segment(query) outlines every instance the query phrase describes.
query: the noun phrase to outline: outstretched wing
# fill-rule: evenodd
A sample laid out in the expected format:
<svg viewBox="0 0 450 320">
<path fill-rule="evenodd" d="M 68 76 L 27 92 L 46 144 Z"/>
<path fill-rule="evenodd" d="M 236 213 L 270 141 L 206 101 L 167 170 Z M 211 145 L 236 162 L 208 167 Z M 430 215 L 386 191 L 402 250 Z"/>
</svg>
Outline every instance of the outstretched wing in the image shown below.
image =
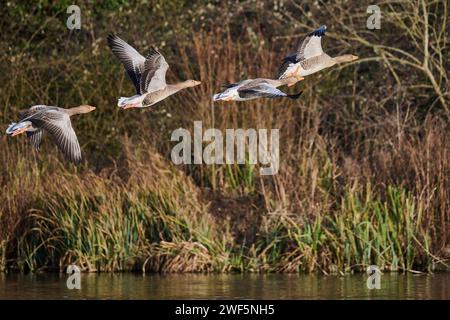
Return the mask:
<svg viewBox="0 0 450 320">
<path fill-rule="evenodd" d="M 221 85 L 221 88 L 225 89 L 229 89 L 237 86 L 241 83 L 239 82 L 236 83 L 226 84 Z"/>
<path fill-rule="evenodd" d="M 266 83 L 261 83 L 254 86 L 243 87 L 239 89 L 238 90 L 239 96 L 244 99 L 247 98 L 268 98 L 285 97 L 288 95 L 287 94 L 272 86 Z"/>
<path fill-rule="evenodd" d="M 141 77 L 140 86 L 141 93 L 157 91 L 162 89 L 166 87 L 166 73 L 169 67 L 163 55 L 157 51 L 153 46 L 150 51 L 145 60 L 144 66 L 144 70 Z"/>
<path fill-rule="evenodd" d="M 307 35 L 298 46 L 297 52 L 290 55 L 283 59 L 282 63 L 278 71 L 278 77 L 281 77 L 291 65 L 322 55 L 323 53 L 321 42 L 322 37 L 324 36 L 327 29 L 325 25 L 323 25 Z"/>
<path fill-rule="evenodd" d="M 115 34 L 110 34 L 107 39 L 108 44 L 110 48 L 114 54 L 121 62 L 125 68 L 129 76 L 135 87 L 137 94 L 141 94 L 140 86 L 141 76 L 144 69 L 145 59 L 142 55 L 131 46 Z"/>
<path fill-rule="evenodd" d="M 21 121 L 30 116 L 36 113 L 46 109 L 49 108 L 48 106 L 44 105 L 37 105 L 33 106 L 28 109 L 19 111 L 20 116 L 19 117 L 19 121 Z"/>
<path fill-rule="evenodd" d="M 223 86 L 220 87 L 228 89 L 240 86 L 245 86 L 245 85 L 260 79 L 247 79 L 234 83 L 221 85 Z"/>
<path fill-rule="evenodd" d="M 37 113 L 27 118 L 36 126 L 48 131 L 52 137 L 55 143 L 68 159 L 77 164 L 81 162 L 81 151 L 77 137 L 72 127 L 69 115 L 66 113 L 55 108 L 54 108 Z"/>
<path fill-rule="evenodd" d="M 308 34 L 299 46 L 297 51 L 296 60 L 299 61 L 305 60 L 322 54 L 323 52 L 321 44 L 322 37 L 324 36 L 327 29 L 324 24 L 314 31 Z"/>
</svg>

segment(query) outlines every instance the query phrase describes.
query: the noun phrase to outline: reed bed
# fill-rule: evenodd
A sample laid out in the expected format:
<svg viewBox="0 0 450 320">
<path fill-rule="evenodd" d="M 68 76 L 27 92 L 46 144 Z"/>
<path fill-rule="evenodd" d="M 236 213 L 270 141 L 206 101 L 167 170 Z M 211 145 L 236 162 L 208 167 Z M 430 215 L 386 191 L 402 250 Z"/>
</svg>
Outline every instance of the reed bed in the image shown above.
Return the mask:
<svg viewBox="0 0 450 320">
<path fill-rule="evenodd" d="M 94 113 L 72 120 L 83 149 L 84 163 L 77 167 L 67 163 L 48 140 L 39 152 L 33 151 L 25 139 L 0 136 L 0 271 L 40 271 L 63 270 L 73 262 L 85 271 L 202 272 L 304 272 L 341 273 L 360 271 L 374 264 L 387 271 L 432 271 L 448 264 L 450 213 L 450 170 L 448 64 L 444 53 L 448 45 L 448 8 L 445 1 L 417 1 L 417 5 L 393 2 L 380 5 L 384 11 L 381 31 L 365 30 L 367 4 L 356 1 L 339 1 L 335 4 L 268 1 L 263 4 L 255 1 L 220 3 L 200 0 L 194 4 L 183 0 L 172 2 L 111 1 L 109 5 L 80 4 L 85 17 L 82 30 L 69 32 L 65 26 L 65 6 L 42 5 L 34 7 L 23 5 L 9 6 L 3 15 L 29 20 L 28 24 L 15 24 L 12 18 L 0 19 L 3 31 L 0 46 L 7 54 L 1 57 L 0 122 L 3 127 L 16 118 L 19 110 L 36 103 L 68 107 L 84 103 L 98 106 Z M 200 120 L 204 127 L 229 128 L 280 128 L 280 172 L 273 176 L 259 176 L 259 165 L 173 165 L 170 159 L 170 133 L 179 126 L 192 131 L 194 121 Z M 331 54 L 352 53 L 360 55 L 360 62 L 319 72 L 289 91 L 304 90 L 300 101 L 264 100 L 211 106 L 210 96 L 223 84 L 249 77 L 275 77 L 280 58 L 295 48 L 295 34 L 301 34 L 326 21 L 330 30 L 323 44 Z M 121 110 L 114 106 L 118 97 L 132 93 L 132 87 L 118 62 L 107 49 L 105 38 L 109 31 L 116 31 L 143 52 L 153 43 L 161 49 L 171 66 L 167 80 L 202 79 L 202 86 L 180 92 L 149 111 Z"/>
</svg>

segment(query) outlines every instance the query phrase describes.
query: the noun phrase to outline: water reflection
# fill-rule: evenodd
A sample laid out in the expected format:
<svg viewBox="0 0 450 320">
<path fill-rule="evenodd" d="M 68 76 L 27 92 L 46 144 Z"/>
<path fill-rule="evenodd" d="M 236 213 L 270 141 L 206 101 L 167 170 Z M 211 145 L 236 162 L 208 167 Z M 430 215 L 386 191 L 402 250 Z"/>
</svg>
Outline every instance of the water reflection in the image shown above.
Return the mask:
<svg viewBox="0 0 450 320">
<path fill-rule="evenodd" d="M 81 280 L 81 290 L 69 290 L 66 286 L 67 274 L 0 274 L 0 299 L 211 299 L 366 299 L 450 299 L 450 273 L 429 275 L 414 275 L 384 274 L 381 279 L 381 290 L 370 290 L 366 288 L 366 275 L 334 276 L 299 275 L 294 274 L 284 275 L 271 274 L 267 275 L 199 275 L 195 274 L 171 275 L 111 274 L 83 274 Z"/>
</svg>

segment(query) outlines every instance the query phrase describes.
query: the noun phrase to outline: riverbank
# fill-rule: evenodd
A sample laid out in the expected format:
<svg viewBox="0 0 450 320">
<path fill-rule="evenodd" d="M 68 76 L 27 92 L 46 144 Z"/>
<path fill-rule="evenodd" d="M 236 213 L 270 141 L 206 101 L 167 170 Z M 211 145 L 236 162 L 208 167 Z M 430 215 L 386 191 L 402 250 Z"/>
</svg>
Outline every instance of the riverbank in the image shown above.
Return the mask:
<svg viewBox="0 0 450 320">
<path fill-rule="evenodd" d="M 34 158 L 17 157 L 29 147 L 23 142 L 14 147 L 6 145 L 3 154 L 5 164 L 10 157 L 16 157 L 15 165 L 4 168 L 3 177 L 8 177 L 6 193 L 2 194 L 4 207 L 13 210 L 2 233 L 3 237 L 0 248 L 2 270 L 39 271 L 63 269 L 74 262 L 84 271 L 121 271 L 140 270 L 150 272 L 321 272 L 325 274 L 365 270 L 368 265 L 378 265 L 382 270 L 403 271 L 418 270 L 422 271 L 433 270 L 444 255 L 430 251 L 433 244 L 433 228 L 426 227 L 430 222 L 423 203 L 404 188 L 388 186 L 383 197 L 373 192 L 370 183 L 360 190 L 350 188 L 327 208 L 318 208 L 315 214 L 299 214 L 283 207 L 267 210 L 273 195 L 269 196 L 266 183 L 279 180 L 277 176 L 265 178 L 259 182 L 266 192 L 266 197 L 255 192 L 242 196 L 232 196 L 196 185 L 194 180 L 142 142 L 136 145 L 124 140 L 124 157 L 114 170 L 103 170 L 97 173 L 87 167 L 67 167 L 63 162 L 50 156 L 44 166 Z M 323 183 L 333 180 L 331 175 L 321 177 L 319 192 L 325 197 L 331 197 Z M 208 190 L 213 196 L 204 194 Z"/>
</svg>

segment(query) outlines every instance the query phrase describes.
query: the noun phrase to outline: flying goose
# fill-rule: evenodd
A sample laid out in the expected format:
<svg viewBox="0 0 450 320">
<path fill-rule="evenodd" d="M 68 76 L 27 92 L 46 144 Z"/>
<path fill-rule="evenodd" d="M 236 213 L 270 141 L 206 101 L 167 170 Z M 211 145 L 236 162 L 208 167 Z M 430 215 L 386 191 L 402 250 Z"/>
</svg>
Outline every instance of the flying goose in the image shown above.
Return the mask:
<svg viewBox="0 0 450 320">
<path fill-rule="evenodd" d="M 304 78 L 291 77 L 276 80 L 263 78 L 249 79 L 231 84 L 225 86 L 226 90 L 213 96 L 214 101 L 222 100 L 225 101 L 243 101 L 260 98 L 268 98 L 287 97 L 292 99 L 296 99 L 300 96 L 302 92 L 292 95 L 287 94 L 276 88 L 283 85 L 287 85 L 291 86 Z"/>
<path fill-rule="evenodd" d="M 312 74 L 321 70 L 332 66 L 338 63 L 354 61 L 358 59 L 358 56 L 348 54 L 335 57 L 331 57 L 322 51 L 321 40 L 327 29 L 327 28 L 324 24 L 317 29 L 307 35 L 299 45 L 296 53 L 291 54 L 284 59 L 279 71 L 279 78 L 281 79 L 287 77 L 294 76 L 303 77 Z"/>
<path fill-rule="evenodd" d="M 107 39 L 108 45 L 116 57 L 121 61 L 136 89 L 136 95 L 129 97 L 121 97 L 118 101 L 118 106 L 124 109 L 149 107 L 185 88 L 197 86 L 201 82 L 193 80 L 189 80 L 174 84 L 166 84 L 166 73 L 169 67 L 163 55 L 157 51 L 153 46 L 149 53 L 145 58 L 131 46 L 115 34 L 110 34 Z"/>
<path fill-rule="evenodd" d="M 6 133 L 12 136 L 16 136 L 22 133 L 26 133 L 32 145 L 39 150 L 44 131 L 48 131 L 51 136 L 58 147 L 65 155 L 68 159 L 76 164 L 80 163 L 82 158 L 79 143 L 76 135 L 72 127 L 70 117 L 79 114 L 88 113 L 96 109 L 94 106 L 84 105 L 68 109 L 61 108 L 53 106 L 39 105 L 35 105 L 20 113 L 19 123 L 13 123 L 7 128 Z"/>
</svg>

